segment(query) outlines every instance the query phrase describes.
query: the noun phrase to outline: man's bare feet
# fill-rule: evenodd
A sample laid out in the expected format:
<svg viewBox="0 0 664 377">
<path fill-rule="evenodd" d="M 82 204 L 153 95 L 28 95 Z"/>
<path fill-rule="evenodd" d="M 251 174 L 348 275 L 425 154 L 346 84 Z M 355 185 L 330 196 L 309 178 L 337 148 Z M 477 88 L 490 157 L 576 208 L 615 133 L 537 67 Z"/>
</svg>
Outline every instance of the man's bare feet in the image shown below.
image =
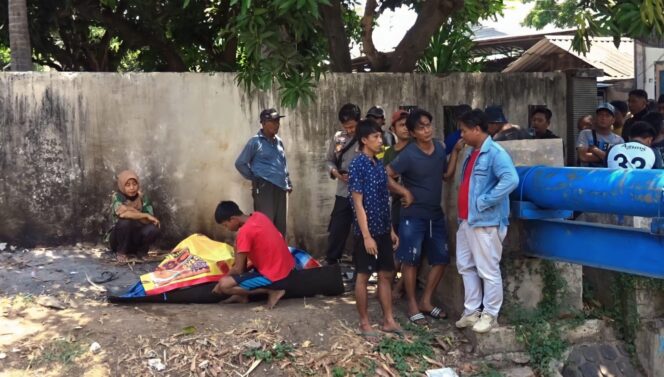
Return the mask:
<svg viewBox="0 0 664 377">
<path fill-rule="evenodd" d="M 222 303 L 227 304 L 237 303 L 241 303 L 245 304 L 249 301 L 247 296 L 235 295 L 233 295 L 228 298 L 222 301 Z"/>
<path fill-rule="evenodd" d="M 266 305 L 267 309 L 273 309 L 277 303 L 285 294 L 285 290 L 270 290 L 268 293 L 268 299 Z"/>
<path fill-rule="evenodd" d="M 116 261 L 119 263 L 127 263 L 128 261 L 128 259 L 127 254 L 121 253 L 117 253 L 116 257 Z"/>
</svg>

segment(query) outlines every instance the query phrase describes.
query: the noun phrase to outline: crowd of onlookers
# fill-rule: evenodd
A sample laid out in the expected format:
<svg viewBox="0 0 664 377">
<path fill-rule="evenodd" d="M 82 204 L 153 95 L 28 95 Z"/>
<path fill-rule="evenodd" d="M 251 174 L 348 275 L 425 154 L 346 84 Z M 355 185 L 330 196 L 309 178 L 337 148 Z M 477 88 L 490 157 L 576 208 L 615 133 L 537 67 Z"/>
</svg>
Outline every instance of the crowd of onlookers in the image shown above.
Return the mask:
<svg viewBox="0 0 664 377">
<path fill-rule="evenodd" d="M 372 106 L 363 117 L 359 106 L 350 103 L 342 106 L 338 113 L 340 128 L 330 140 L 325 160 L 326 172 L 336 183 L 335 199 L 330 218 L 325 263 L 334 266 L 341 259 L 349 234 L 353 234 L 354 287 L 362 335 L 372 339 L 379 336 L 372 328 L 367 312 L 367 281 L 374 272 L 378 277 L 378 297 L 384 313 L 382 331 L 401 333 L 392 311 L 392 300 L 404 294 L 407 302 L 407 318 L 415 324 L 426 323 L 425 315 L 435 319 L 446 318 L 444 310 L 434 304 L 433 296 L 450 260 L 445 219 L 441 205 L 443 182 L 454 176 L 458 160 L 462 160 L 457 206 L 456 263 L 464 283 L 464 313 L 455 325 L 470 328 L 479 333 L 487 332 L 496 325 L 503 297 L 502 281 L 499 264 L 509 216 L 509 194 L 518 185 L 518 176 L 509 154 L 495 141 L 560 138 L 549 129 L 553 113 L 546 107 L 536 107 L 531 111 L 528 128 L 509 123 L 500 105 L 481 110 L 462 105 L 455 106 L 452 116 L 456 129 L 441 141 L 435 139 L 433 115 L 422 108 L 397 109 L 389 117 L 380 106 Z M 228 275 L 220 280 L 214 292 L 231 295 L 230 302 L 246 302 L 248 294 L 267 293 L 270 308 L 284 295 L 284 282 L 295 266 L 285 241 L 287 197 L 293 191 L 283 142 L 278 135 L 282 116 L 276 109 L 265 109 L 259 115 L 261 129 L 246 144 L 235 163 L 238 172 L 252 184 L 253 213 L 245 215 L 233 201 L 221 201 L 215 212 L 215 220 L 230 231 L 237 231 L 236 262 Z M 664 168 L 664 95 L 654 104 L 643 90 L 630 91 L 628 100 L 599 104 L 594 113 L 579 118 L 576 147 L 579 166 L 641 169 Z M 125 261 L 127 253 L 142 253 L 157 236 L 160 224 L 153 212 L 151 202 L 140 189 L 138 176 L 129 170 L 118 175 L 118 191 L 113 195 L 112 214 L 114 227 L 109 234 L 112 249 L 118 253 L 118 260 Z M 423 254 L 430 266 L 419 300 L 416 293 L 417 276 Z M 393 285 L 395 272 L 401 272 L 401 278 Z"/>
<path fill-rule="evenodd" d="M 597 107 L 594 117 L 589 115 L 581 117 L 577 124 L 579 132 L 576 146 L 579 166 L 619 168 L 650 169 L 659 169 L 664 168 L 662 157 L 664 150 L 664 95 L 660 96 L 657 103 L 648 99 L 647 93 L 642 90 L 634 90 L 629 93 L 628 102 L 620 101 L 613 101 L 601 104 Z"/>
</svg>

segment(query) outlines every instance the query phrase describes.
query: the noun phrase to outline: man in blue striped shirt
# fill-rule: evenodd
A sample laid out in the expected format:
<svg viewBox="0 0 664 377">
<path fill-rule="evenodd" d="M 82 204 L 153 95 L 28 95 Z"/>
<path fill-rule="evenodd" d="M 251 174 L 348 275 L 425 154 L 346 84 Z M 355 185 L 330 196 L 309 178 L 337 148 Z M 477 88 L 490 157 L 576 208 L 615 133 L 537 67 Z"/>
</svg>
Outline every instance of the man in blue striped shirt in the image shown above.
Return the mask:
<svg viewBox="0 0 664 377">
<path fill-rule="evenodd" d="M 242 176 L 252 182 L 252 195 L 254 202 L 254 210 L 265 214 L 274 224 L 284 237 L 286 236 L 286 221 L 287 193 L 292 192 L 292 184 L 290 180 L 283 143 L 277 135 L 280 125 L 280 119 L 285 116 L 279 114 L 274 108 L 263 110 L 260 114 L 261 130 L 249 140 L 235 162 L 235 166 Z"/>
</svg>

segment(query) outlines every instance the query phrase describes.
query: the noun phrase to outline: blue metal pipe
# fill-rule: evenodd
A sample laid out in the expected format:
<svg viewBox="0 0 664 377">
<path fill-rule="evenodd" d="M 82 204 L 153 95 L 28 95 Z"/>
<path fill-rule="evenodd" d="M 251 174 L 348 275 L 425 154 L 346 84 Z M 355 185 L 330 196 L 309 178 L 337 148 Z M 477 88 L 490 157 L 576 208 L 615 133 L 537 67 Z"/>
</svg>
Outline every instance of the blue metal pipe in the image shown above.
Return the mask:
<svg viewBox="0 0 664 377">
<path fill-rule="evenodd" d="M 533 167 L 516 167 L 520 179 L 519 186 L 513 192 L 511 196 L 512 200 L 531 202 L 537 206 L 544 209 L 573 210 L 577 211 L 648 217 L 664 217 L 663 197 L 664 189 L 664 170 L 628 170 L 616 169 L 535 166 Z"/>
<path fill-rule="evenodd" d="M 644 230 L 627 228 L 609 225 L 592 224 L 583 222 L 559 220 L 530 220 L 524 222 L 525 254 L 541 258 L 567 262 L 661 279 L 664 278 L 664 237 L 652 234 Z"/>
</svg>

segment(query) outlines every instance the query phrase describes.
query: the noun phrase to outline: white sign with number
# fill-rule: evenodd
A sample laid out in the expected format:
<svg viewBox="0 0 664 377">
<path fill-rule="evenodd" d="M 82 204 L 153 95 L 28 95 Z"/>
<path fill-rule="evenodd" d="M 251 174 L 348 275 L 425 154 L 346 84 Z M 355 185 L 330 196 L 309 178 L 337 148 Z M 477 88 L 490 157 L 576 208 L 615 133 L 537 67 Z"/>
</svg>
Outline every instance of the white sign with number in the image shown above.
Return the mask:
<svg viewBox="0 0 664 377">
<path fill-rule="evenodd" d="M 611 148 L 607 156 L 607 164 L 608 168 L 637 169 L 652 169 L 656 160 L 655 154 L 651 148 L 638 142 L 630 142 L 617 145 Z"/>
</svg>

